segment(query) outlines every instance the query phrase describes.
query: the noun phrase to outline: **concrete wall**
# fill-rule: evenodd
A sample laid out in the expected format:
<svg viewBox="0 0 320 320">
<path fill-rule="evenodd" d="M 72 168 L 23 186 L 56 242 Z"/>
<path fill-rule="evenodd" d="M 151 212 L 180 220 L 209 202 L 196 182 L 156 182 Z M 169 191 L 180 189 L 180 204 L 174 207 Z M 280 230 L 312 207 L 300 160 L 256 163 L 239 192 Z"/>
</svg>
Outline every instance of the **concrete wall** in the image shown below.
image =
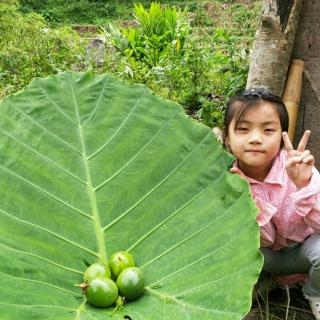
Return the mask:
<svg viewBox="0 0 320 320">
<path fill-rule="evenodd" d="M 307 148 L 310 150 L 315 157 L 316 161 L 316 167 L 320 170 L 320 0 L 304 0 L 293 51 L 293 57 L 305 61 L 305 71 L 303 79 L 302 95 L 298 118 L 294 144 L 297 145 L 304 131 L 307 129 L 311 130 L 311 134 Z"/>
</svg>

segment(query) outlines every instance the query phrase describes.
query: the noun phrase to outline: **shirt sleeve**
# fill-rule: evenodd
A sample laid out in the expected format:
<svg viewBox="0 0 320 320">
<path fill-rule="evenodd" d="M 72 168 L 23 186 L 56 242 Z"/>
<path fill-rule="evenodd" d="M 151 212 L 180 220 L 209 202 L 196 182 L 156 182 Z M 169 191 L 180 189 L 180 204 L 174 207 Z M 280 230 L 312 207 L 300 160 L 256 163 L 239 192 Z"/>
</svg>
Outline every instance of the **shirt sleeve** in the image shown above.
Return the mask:
<svg viewBox="0 0 320 320">
<path fill-rule="evenodd" d="M 316 231 L 320 231 L 320 175 L 318 171 L 313 167 L 313 173 L 309 185 L 291 194 L 290 197 L 294 204 L 296 209 L 296 213 L 303 217 L 305 221 L 310 227 Z"/>
<path fill-rule="evenodd" d="M 275 240 L 275 230 L 274 225 L 271 220 L 273 216 L 277 211 L 277 210 L 274 206 L 258 197 L 255 197 L 255 201 L 257 206 L 260 210 L 260 212 L 258 215 L 256 219 L 260 228 L 260 243 L 262 247 L 267 247 L 272 246 Z"/>
<path fill-rule="evenodd" d="M 268 223 L 263 226 L 260 226 L 260 246 L 263 247 L 270 247 L 274 244 L 275 238 L 275 229 L 273 224 L 270 220 Z"/>
</svg>

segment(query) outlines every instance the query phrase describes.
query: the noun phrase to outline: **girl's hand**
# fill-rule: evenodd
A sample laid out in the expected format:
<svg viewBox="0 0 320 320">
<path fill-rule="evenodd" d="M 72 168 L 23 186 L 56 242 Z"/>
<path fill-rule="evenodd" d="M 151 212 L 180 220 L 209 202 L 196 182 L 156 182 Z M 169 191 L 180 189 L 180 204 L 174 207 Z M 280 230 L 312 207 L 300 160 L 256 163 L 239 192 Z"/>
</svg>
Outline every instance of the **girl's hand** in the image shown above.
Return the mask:
<svg viewBox="0 0 320 320">
<path fill-rule="evenodd" d="M 305 150 L 306 145 L 310 135 L 310 131 L 306 130 L 298 146 L 297 150 L 294 149 L 289 138 L 287 133 L 285 132 L 282 133 L 285 149 L 288 154 L 288 159 L 286 165 L 286 170 L 289 177 L 297 187 L 300 189 L 308 185 L 310 182 L 312 174 L 312 169 L 314 165 L 314 158 L 311 154 L 309 150 Z"/>
</svg>

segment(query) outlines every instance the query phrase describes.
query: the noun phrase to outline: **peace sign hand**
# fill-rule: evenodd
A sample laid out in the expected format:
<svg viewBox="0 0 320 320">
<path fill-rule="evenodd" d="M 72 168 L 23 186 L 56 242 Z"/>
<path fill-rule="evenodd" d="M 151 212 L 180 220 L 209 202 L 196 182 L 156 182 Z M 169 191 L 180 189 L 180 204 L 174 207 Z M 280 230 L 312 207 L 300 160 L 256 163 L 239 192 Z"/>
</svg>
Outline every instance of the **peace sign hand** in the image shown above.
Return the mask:
<svg viewBox="0 0 320 320">
<path fill-rule="evenodd" d="M 314 165 L 314 158 L 311 154 L 309 150 L 305 150 L 306 145 L 310 135 L 310 131 L 306 130 L 298 146 L 297 150 L 294 149 L 289 138 L 287 133 L 285 132 L 282 133 L 285 149 L 288 153 L 288 157 L 286 165 L 286 170 L 289 177 L 297 187 L 300 189 L 308 185 L 310 182 L 312 174 L 312 168 Z"/>
</svg>

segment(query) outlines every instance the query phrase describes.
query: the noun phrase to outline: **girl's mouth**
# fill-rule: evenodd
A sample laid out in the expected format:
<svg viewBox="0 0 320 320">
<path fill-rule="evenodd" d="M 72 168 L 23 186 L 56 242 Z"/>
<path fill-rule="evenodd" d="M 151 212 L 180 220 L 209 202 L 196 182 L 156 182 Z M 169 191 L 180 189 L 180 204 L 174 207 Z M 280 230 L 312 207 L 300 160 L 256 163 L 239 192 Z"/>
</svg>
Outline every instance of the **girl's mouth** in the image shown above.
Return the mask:
<svg viewBox="0 0 320 320">
<path fill-rule="evenodd" d="M 254 153 L 265 153 L 263 150 L 251 149 L 247 150 L 245 150 L 245 152 Z"/>
</svg>

